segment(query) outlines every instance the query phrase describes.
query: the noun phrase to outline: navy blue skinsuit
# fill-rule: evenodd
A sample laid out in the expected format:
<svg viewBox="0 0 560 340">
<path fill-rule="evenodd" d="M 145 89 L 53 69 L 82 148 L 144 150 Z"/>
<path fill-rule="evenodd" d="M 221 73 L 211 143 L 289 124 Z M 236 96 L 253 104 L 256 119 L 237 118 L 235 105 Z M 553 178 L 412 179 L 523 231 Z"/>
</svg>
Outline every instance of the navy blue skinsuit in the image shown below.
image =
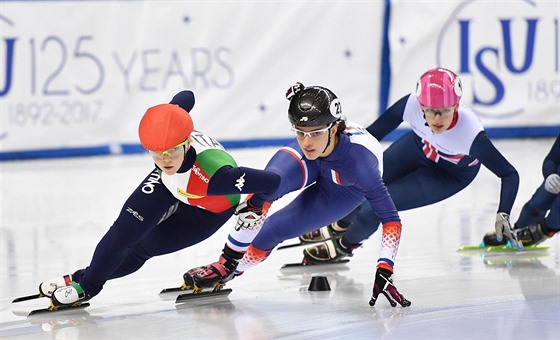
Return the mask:
<svg viewBox="0 0 560 340">
<path fill-rule="evenodd" d="M 398 211 L 403 211 L 429 205 L 449 198 L 469 185 L 479 172 L 480 162 L 501 179 L 500 203 L 497 212 L 510 213 L 518 191 L 519 177 L 515 169 L 493 145 L 475 114 L 469 107 L 461 104 L 450 129 L 437 136 L 430 134 L 424 120 L 418 101 L 414 95 L 406 95 L 389 108 L 372 124 L 366 129 L 380 141 L 405 120 L 413 125 L 413 130 L 406 133 L 387 148 L 383 154 L 383 162 L 384 166 L 383 179 Z M 344 236 L 350 244 L 359 244 L 370 236 L 378 229 L 380 221 L 367 204 L 363 204 L 337 223 L 342 227 L 348 227 Z M 444 151 L 428 141 L 432 136 L 445 147 L 447 142 L 464 151 L 453 153 Z M 464 142 L 459 140 L 464 137 Z"/>
<path fill-rule="evenodd" d="M 203 241 L 213 234 L 232 216 L 242 194 L 257 193 L 269 193 L 276 190 L 280 182 L 280 177 L 272 172 L 237 166 L 235 162 L 217 141 L 195 130 L 191 135 L 191 147 L 187 150 L 182 164 L 177 173 L 171 176 L 166 175 L 156 168 L 144 179 L 125 202 L 116 220 L 97 245 L 90 264 L 84 269 L 80 269 L 73 274 L 72 279 L 78 283 L 90 297 L 97 295 L 102 289 L 106 281 L 127 275 L 136 271 L 151 257 L 172 253 Z M 189 112 L 194 104 L 194 97 L 190 91 L 183 91 L 174 97 L 170 104 L 177 104 Z M 180 178 L 188 180 L 188 184 L 166 184 L 163 180 L 168 179 L 170 183 L 175 179 L 180 183 Z M 204 164 L 215 171 L 211 175 L 207 172 L 202 174 Z"/>
<path fill-rule="evenodd" d="M 554 231 L 560 230 L 560 194 L 553 194 L 544 189 L 544 179 L 529 201 L 525 203 L 521 211 L 519 218 L 515 224 L 515 228 L 520 228 L 535 224 L 544 221 L 547 228 Z M 560 136 L 558 136 L 549 152 L 543 161 L 542 172 L 545 180 L 550 175 L 554 173 L 560 174 Z"/>
</svg>

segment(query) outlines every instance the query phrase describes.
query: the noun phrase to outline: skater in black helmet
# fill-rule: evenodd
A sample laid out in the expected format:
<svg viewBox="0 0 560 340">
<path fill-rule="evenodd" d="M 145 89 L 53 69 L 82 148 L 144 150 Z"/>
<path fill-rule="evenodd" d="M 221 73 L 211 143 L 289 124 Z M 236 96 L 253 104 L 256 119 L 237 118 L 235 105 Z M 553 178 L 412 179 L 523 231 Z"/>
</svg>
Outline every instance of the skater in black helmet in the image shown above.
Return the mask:
<svg viewBox="0 0 560 340">
<path fill-rule="evenodd" d="M 462 87 L 459 77 L 453 71 L 443 68 L 437 68 L 426 71 L 418 80 L 415 92 L 406 95 L 390 107 L 373 123 L 366 130 L 380 141 L 404 121 L 410 124 L 412 131 L 407 132 L 390 145 L 383 153 L 384 174 L 383 179 L 398 211 L 402 211 L 422 207 L 442 201 L 456 194 L 468 186 L 477 175 L 482 164 L 495 174 L 501 181 L 499 204 L 496 211 L 495 226 L 497 238 L 510 240 L 512 246 L 519 249 L 523 247 L 512 227 L 509 216 L 517 194 L 519 183 L 519 173 L 496 148 L 488 137 L 481 122 L 475 112 L 461 101 Z M 380 224 L 379 218 L 366 203 L 344 218 L 332 221 L 319 229 L 301 236 L 302 242 L 321 242 L 304 249 L 304 258 L 314 263 L 326 263 L 348 257 L 351 253 L 331 251 L 333 243 L 349 244 L 356 248 L 376 231 Z"/>
<path fill-rule="evenodd" d="M 208 265 L 194 275 L 195 284 L 200 287 L 210 287 L 223 284 L 253 266 L 265 260 L 273 249 L 283 241 L 297 236 L 344 216 L 364 202 L 376 213 L 383 225 L 383 234 L 370 304 L 374 306 L 379 296 L 384 295 L 393 306 L 399 305 L 406 307 L 411 304 L 397 289 L 392 281 L 393 269 L 402 229 L 400 218 L 381 178 L 382 168 L 382 149 L 380 143 L 362 127 L 343 118 L 340 101 L 331 90 L 318 86 L 304 86 L 299 83 L 290 88 L 286 97 L 290 100 L 288 118 L 296 138 L 277 152 L 268 163 L 265 169 L 281 176 L 281 185 L 272 193 L 259 193 L 253 195 L 239 205 L 236 211 L 238 218 L 236 225 L 231 229 L 221 256 L 218 261 Z M 289 204 L 270 216 L 266 217 L 270 204 L 286 194 L 301 189 L 301 193 Z M 331 250 L 351 253 L 353 245 L 336 243 Z"/>
</svg>

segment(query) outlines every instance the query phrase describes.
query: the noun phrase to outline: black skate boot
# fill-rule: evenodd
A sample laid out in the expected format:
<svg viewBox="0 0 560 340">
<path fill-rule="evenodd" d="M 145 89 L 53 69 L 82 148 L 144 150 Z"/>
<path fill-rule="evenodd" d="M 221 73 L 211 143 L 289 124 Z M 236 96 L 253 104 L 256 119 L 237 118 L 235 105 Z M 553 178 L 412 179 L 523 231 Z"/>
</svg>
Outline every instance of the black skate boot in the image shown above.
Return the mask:
<svg viewBox="0 0 560 340">
<path fill-rule="evenodd" d="M 307 247 L 303 252 L 304 255 L 303 264 L 323 264 L 337 261 L 343 258 L 353 256 L 352 252 L 353 248 L 344 238 L 340 237 L 341 238 L 333 238 L 318 244 Z"/>
<path fill-rule="evenodd" d="M 213 291 L 220 291 L 225 285 L 225 283 L 233 279 L 235 275 L 235 270 L 238 266 L 238 262 L 243 256 L 243 254 L 230 249 L 226 246 L 223 251 L 223 252 L 218 261 L 203 267 L 202 271 L 198 272 L 193 275 L 193 293 L 200 293 L 205 288 L 213 287 Z"/>
<path fill-rule="evenodd" d="M 557 231 L 550 230 L 545 226 L 544 222 L 538 222 L 537 224 L 517 229 L 515 229 L 519 238 L 524 246 L 529 246 L 536 245 L 541 243 L 547 239 L 553 236 Z M 483 237 L 483 246 L 500 246 L 505 245 L 509 242 L 506 237 L 503 237 L 502 241 L 498 241 L 495 231 L 489 232 Z"/>
<path fill-rule="evenodd" d="M 194 279 L 194 275 L 201 273 L 206 270 L 206 266 L 199 266 L 201 267 L 196 267 L 189 270 L 185 273 L 184 272 L 183 278 L 184 280 L 182 285 L 180 288 L 184 290 L 194 289 L 195 283 Z"/>
<path fill-rule="evenodd" d="M 299 236 L 300 243 L 314 243 L 323 241 L 328 240 L 332 238 L 341 238 L 345 230 L 339 231 L 335 230 L 333 226 L 334 222 L 330 224 L 305 234 Z"/>
</svg>

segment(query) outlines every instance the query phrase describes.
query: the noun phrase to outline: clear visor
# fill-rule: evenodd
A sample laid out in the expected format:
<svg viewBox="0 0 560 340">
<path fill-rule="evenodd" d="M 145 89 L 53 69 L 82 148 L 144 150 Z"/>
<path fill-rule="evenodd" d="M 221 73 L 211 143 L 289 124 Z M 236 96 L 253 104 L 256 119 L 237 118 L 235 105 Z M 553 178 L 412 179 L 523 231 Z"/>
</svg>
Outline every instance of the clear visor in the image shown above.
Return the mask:
<svg viewBox="0 0 560 340">
<path fill-rule="evenodd" d="M 456 106 L 447 107 L 441 108 L 433 108 L 424 106 L 423 105 L 422 110 L 426 116 L 430 118 L 434 118 L 438 115 L 442 116 L 443 117 L 447 117 L 451 115 L 455 112 Z"/>
<path fill-rule="evenodd" d="M 303 139 L 306 137 L 308 137 L 312 139 L 317 139 L 321 138 L 324 134 L 328 132 L 329 130 L 333 125 L 333 123 L 332 123 L 327 126 L 327 127 L 311 131 L 304 131 L 299 129 L 294 126 L 291 127 L 292 131 L 297 135 L 295 136 L 299 139 Z"/>
<path fill-rule="evenodd" d="M 183 142 L 172 148 L 166 151 L 161 152 L 149 151 L 149 152 L 153 158 L 158 159 L 163 159 L 165 155 L 166 155 L 172 158 L 180 154 L 183 150 L 182 146 L 187 145 L 187 150 L 190 146 L 189 143 L 189 139 L 188 139 Z"/>
</svg>

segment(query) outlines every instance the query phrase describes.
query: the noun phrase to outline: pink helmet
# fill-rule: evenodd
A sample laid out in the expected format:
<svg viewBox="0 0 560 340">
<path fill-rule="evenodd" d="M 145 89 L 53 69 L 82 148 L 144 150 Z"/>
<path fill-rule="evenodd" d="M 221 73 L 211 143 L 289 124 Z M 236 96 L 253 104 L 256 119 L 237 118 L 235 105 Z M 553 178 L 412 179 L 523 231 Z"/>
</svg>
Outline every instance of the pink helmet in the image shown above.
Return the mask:
<svg viewBox="0 0 560 340">
<path fill-rule="evenodd" d="M 421 106 L 437 108 L 450 107 L 458 104 L 462 95 L 462 85 L 460 80 L 454 72 L 444 68 L 436 68 L 427 71 L 421 76 L 416 85 L 416 96 L 421 105 Z"/>
</svg>

